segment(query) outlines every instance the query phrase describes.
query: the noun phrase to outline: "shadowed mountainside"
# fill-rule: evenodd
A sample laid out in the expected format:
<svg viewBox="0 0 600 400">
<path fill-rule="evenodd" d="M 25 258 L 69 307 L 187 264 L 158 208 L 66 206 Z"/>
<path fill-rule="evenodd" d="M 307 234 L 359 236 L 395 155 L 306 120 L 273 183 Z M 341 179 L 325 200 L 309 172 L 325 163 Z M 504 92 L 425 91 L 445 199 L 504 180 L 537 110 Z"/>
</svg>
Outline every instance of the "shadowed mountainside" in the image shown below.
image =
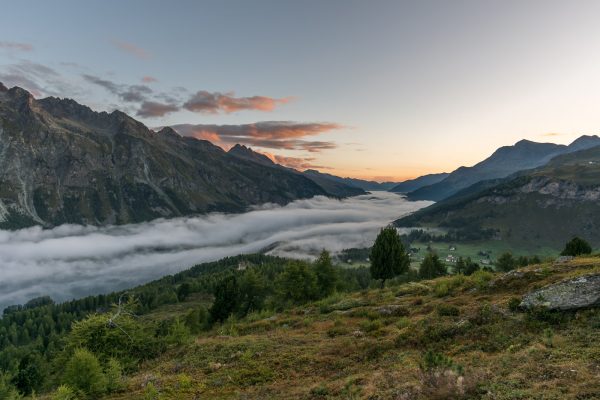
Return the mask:
<svg viewBox="0 0 600 400">
<path fill-rule="evenodd" d="M 0 228 L 17 228 L 36 224 L 48 226 L 70 223 L 101 225 L 139 222 L 161 217 L 171 217 L 218 211 L 243 211 L 250 205 L 268 202 L 283 204 L 296 199 L 331 194 L 306 177 L 285 169 L 272 168 L 231 155 L 207 141 L 182 137 L 168 127 L 155 132 L 120 111 L 110 113 L 94 111 L 69 99 L 49 98 L 38 100 L 21 88 L 0 86 Z"/>
</svg>

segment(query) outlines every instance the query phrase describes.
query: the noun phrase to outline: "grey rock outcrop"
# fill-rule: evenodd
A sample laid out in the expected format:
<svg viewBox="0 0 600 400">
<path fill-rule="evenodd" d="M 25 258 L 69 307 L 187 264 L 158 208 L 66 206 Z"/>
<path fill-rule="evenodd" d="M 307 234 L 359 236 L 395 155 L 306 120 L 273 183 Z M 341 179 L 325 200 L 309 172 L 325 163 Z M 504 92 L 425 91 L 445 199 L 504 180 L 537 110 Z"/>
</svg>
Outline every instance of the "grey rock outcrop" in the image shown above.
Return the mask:
<svg viewBox="0 0 600 400">
<path fill-rule="evenodd" d="M 525 295 L 520 306 L 527 309 L 539 306 L 544 307 L 550 310 L 556 310 L 565 311 L 596 306 L 600 306 L 600 274 L 593 274 L 574 278 L 538 289 Z"/>
</svg>

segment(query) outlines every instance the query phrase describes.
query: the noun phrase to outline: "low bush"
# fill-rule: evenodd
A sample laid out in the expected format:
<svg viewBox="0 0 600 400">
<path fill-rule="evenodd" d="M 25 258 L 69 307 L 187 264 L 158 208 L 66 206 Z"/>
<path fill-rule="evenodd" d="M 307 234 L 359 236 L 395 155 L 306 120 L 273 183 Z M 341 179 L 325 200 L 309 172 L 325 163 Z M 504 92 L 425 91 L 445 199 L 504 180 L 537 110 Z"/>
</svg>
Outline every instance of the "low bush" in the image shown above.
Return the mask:
<svg viewBox="0 0 600 400">
<path fill-rule="evenodd" d="M 457 316 L 460 314 L 460 310 L 456 306 L 445 304 L 441 304 L 437 306 L 437 312 L 439 316 Z"/>
</svg>

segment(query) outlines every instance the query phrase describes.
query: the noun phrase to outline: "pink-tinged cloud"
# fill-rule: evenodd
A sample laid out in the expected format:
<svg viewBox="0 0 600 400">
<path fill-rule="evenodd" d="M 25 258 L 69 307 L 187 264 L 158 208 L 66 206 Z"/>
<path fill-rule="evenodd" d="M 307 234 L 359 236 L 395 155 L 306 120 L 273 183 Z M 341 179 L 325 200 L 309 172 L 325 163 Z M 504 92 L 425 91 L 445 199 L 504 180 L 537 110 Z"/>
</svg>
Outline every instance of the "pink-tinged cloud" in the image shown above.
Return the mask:
<svg viewBox="0 0 600 400">
<path fill-rule="evenodd" d="M 324 166 L 315 164 L 312 162 L 316 159 L 313 157 L 292 157 L 284 156 L 273 154 L 266 152 L 260 152 L 276 163 L 286 167 L 295 169 L 301 171 L 308 169 L 329 169 L 329 167 Z"/>
<path fill-rule="evenodd" d="M 241 97 L 235 97 L 234 93 L 222 93 L 216 92 L 212 93 L 207 91 L 198 91 L 182 106 L 189 111 L 207 114 L 216 114 L 222 112 L 227 113 L 231 113 L 243 110 L 254 110 L 266 112 L 273 111 L 277 106 L 288 103 L 293 98 L 283 98 L 279 99 L 263 96 Z"/>
<path fill-rule="evenodd" d="M 250 124 L 236 125 L 215 125 L 201 124 L 197 125 L 183 124 L 171 126 L 182 135 L 211 141 L 215 144 L 227 149 L 237 143 L 257 147 L 275 149 L 298 150 L 313 152 L 319 152 L 323 150 L 333 149 L 337 147 L 335 143 L 326 141 L 312 141 L 302 140 L 302 138 L 313 136 L 343 127 L 334 123 L 302 123 L 286 121 L 267 121 Z"/>
<path fill-rule="evenodd" d="M 145 83 L 153 83 L 158 81 L 158 79 L 154 77 L 150 76 L 145 76 L 142 78 L 142 82 Z"/>
<path fill-rule="evenodd" d="M 0 41 L 0 49 L 16 50 L 20 51 L 24 51 L 28 52 L 33 50 L 33 46 L 30 44 L 26 43 L 14 42 L 4 41 Z"/>
<path fill-rule="evenodd" d="M 150 118 L 157 117 L 161 117 L 167 114 L 178 111 L 179 108 L 175 105 L 155 102 L 151 101 L 144 101 L 136 113 L 137 116 Z"/>
<path fill-rule="evenodd" d="M 549 132 L 547 133 L 542 134 L 539 136 L 547 137 L 551 137 L 560 136 L 563 134 L 554 132 Z"/>
<path fill-rule="evenodd" d="M 147 59 L 151 56 L 147 51 L 131 43 L 123 41 L 117 40 L 112 40 L 111 42 L 115 47 L 140 59 Z"/>
</svg>

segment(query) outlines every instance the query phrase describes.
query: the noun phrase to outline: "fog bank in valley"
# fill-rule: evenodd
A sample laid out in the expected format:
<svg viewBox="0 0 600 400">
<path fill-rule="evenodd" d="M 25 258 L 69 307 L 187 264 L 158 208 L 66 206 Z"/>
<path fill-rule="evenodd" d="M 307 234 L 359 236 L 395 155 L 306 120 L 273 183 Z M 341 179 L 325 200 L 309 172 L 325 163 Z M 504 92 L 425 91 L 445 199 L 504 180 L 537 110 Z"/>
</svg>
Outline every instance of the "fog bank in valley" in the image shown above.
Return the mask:
<svg viewBox="0 0 600 400">
<path fill-rule="evenodd" d="M 377 192 L 338 201 L 321 196 L 293 202 L 285 206 L 263 205 L 242 214 L 226 214 L 216 213 L 203 216 L 154 221 L 146 223 L 102 228 L 76 225 L 64 225 L 47 231 L 37 227 L 13 231 L 0 231 L 0 308 L 13 304 L 22 303 L 36 296 L 47 295 L 58 301 L 122 289 L 188 268 L 195 264 L 238 254 L 257 252 L 267 249 L 269 254 L 299 258 L 311 258 L 324 247 L 334 253 L 346 248 L 371 246 L 379 228 L 399 217 L 429 204 L 429 202 L 409 202 L 394 193 Z"/>
</svg>

